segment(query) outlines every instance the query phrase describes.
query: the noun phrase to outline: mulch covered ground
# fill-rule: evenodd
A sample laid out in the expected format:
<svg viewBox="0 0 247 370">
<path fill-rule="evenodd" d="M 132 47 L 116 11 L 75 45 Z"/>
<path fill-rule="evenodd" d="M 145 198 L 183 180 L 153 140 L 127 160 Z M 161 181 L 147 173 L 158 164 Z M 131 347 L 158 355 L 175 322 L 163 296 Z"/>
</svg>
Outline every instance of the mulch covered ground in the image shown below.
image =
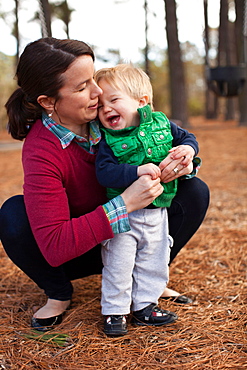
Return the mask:
<svg viewBox="0 0 247 370">
<path fill-rule="evenodd" d="M 33 308 L 46 302 L 44 295 L 7 257 L 1 246 L 0 253 L 0 369 L 41 369 L 82 370 L 86 369 L 105 370 L 155 370 L 159 369 L 172 370 L 209 370 L 234 370 L 247 369 L 247 202 L 247 127 L 239 127 L 233 122 L 205 121 L 201 119 L 194 119 L 190 130 L 196 134 L 200 144 L 200 155 L 204 163 L 198 176 L 209 184 L 211 192 L 211 203 L 205 220 L 202 226 L 173 263 L 170 270 L 170 286 L 192 297 L 195 301 L 192 305 L 184 307 L 167 302 L 160 302 L 162 308 L 174 311 L 179 315 L 178 321 L 169 327 L 157 328 L 129 326 L 129 333 L 125 337 L 112 339 L 105 336 L 102 331 L 103 324 L 100 312 L 100 276 L 95 276 L 74 282 L 75 293 L 73 303 L 62 324 L 54 331 L 60 335 L 55 343 L 55 338 L 28 338 L 32 333 L 29 326 Z M 22 193 L 22 172 L 20 158 L 20 149 L 3 146 L 3 140 L 12 141 L 5 134 L 0 133 L 0 206 L 9 196 Z M 66 344 L 62 346 L 61 334 L 66 334 Z"/>
</svg>

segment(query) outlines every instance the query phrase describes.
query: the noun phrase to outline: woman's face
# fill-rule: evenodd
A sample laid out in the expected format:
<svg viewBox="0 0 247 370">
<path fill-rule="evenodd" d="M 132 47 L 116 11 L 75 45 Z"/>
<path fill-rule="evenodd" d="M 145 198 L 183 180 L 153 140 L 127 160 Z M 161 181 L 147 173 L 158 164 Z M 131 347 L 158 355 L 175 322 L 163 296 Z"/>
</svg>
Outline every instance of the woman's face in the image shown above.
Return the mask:
<svg viewBox="0 0 247 370">
<path fill-rule="evenodd" d="M 54 112 L 52 118 L 58 123 L 78 134 L 82 134 L 85 129 L 81 126 L 96 118 L 98 103 L 98 98 L 102 91 L 93 79 L 94 73 L 94 64 L 91 56 L 87 55 L 82 56 L 78 57 L 62 75 L 64 79 L 64 86 L 59 91 L 59 98 L 56 103 Z"/>
</svg>

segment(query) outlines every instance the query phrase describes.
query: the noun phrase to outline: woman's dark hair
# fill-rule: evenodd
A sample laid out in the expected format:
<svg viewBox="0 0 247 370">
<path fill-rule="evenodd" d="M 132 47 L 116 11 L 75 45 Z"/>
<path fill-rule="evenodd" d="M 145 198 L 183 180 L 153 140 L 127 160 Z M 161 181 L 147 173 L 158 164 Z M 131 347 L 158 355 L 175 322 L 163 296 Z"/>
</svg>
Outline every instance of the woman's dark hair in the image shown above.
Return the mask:
<svg viewBox="0 0 247 370">
<path fill-rule="evenodd" d="M 63 85 L 64 81 L 62 75 L 76 58 L 83 55 L 90 55 L 94 62 L 94 54 L 92 49 L 82 41 L 66 39 L 62 40 L 49 37 L 37 40 L 27 45 L 20 57 L 16 73 L 17 82 L 20 87 L 12 94 L 5 105 L 9 119 L 8 125 L 8 129 L 12 137 L 19 140 L 23 140 L 26 136 L 30 127 L 42 114 L 42 108 L 36 100 L 40 95 L 44 95 L 58 99 L 59 91 Z"/>
</svg>

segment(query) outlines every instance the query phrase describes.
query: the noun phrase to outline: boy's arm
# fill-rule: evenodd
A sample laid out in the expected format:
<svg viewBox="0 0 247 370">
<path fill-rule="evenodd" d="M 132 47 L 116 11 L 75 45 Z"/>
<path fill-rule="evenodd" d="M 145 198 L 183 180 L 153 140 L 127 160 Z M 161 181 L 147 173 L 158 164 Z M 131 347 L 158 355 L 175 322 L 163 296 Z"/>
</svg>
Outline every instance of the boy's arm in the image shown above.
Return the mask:
<svg viewBox="0 0 247 370">
<path fill-rule="evenodd" d="M 114 154 L 110 147 L 106 143 L 105 139 L 102 139 L 99 145 L 99 150 L 97 154 L 96 161 L 96 175 L 98 180 L 101 185 L 105 187 L 118 188 L 127 187 L 131 184 L 138 179 L 137 170 L 138 166 L 126 164 L 119 164 L 117 158 Z"/>
<path fill-rule="evenodd" d="M 175 160 L 178 159 L 183 159 L 181 163 L 184 167 L 185 167 L 189 166 L 194 157 L 197 155 L 199 149 L 198 147 L 198 143 L 195 136 L 191 133 L 184 129 L 178 126 L 172 122 L 170 122 L 171 126 L 171 130 L 173 137 L 173 148 L 169 151 L 171 154 L 171 159 Z"/>
<path fill-rule="evenodd" d="M 198 142 L 197 141 L 195 135 L 180 127 L 174 123 L 170 121 L 171 128 L 171 132 L 173 137 L 173 147 L 176 147 L 180 145 L 187 145 L 191 146 L 194 150 L 195 151 L 195 155 L 197 155 L 199 150 Z"/>
</svg>

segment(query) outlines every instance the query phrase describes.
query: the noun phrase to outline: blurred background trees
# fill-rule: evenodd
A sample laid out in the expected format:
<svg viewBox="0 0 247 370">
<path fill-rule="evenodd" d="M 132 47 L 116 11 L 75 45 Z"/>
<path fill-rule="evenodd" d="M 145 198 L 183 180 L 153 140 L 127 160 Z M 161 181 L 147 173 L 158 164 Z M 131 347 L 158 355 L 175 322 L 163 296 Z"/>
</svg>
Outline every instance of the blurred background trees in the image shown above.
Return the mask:
<svg viewBox="0 0 247 370">
<path fill-rule="evenodd" d="M 158 0 L 163 2 L 165 11 L 164 28 L 166 32 L 167 49 L 161 49 L 155 45 L 149 43 L 149 0 L 143 0 L 143 7 L 145 14 L 145 23 L 144 28 L 146 45 L 143 51 L 143 57 L 138 64 L 150 75 L 154 90 L 154 109 L 164 111 L 170 119 L 174 120 L 185 127 L 190 125 L 190 117 L 194 115 L 203 115 L 208 119 L 220 118 L 225 120 L 236 119 L 240 125 L 247 125 L 247 46 L 246 42 L 247 36 L 247 0 L 220 0 L 219 29 L 213 29 L 208 26 L 208 7 L 207 0 L 199 0 L 204 2 L 204 20 L 205 24 L 204 35 L 205 53 L 203 57 L 196 46 L 188 42 L 180 43 L 178 37 L 176 6 L 176 0 Z M 14 0 L 12 33 L 16 40 L 16 57 L 8 56 L 0 52 L 0 128 L 5 128 L 6 124 L 5 111 L 3 107 L 8 97 L 16 86 L 13 78 L 19 55 L 21 32 L 18 19 L 22 0 Z M 69 28 L 71 21 L 71 14 L 77 9 L 72 9 L 67 0 L 61 1 L 38 0 L 39 6 L 38 10 L 29 21 L 34 22 L 39 22 L 42 36 L 52 36 L 52 23 L 59 19 L 64 25 L 66 37 L 70 38 Z M 106 55 L 102 55 L 98 49 L 98 45 L 93 45 L 94 49 L 98 59 L 104 62 L 112 61 L 116 64 L 122 61 L 119 50 L 108 50 Z M 1 0 L 0 1 L 0 16 L 5 20 L 6 14 L 1 9 Z M 229 19 L 230 13 L 235 15 Z M 119 6 L 117 0 L 114 6 Z"/>
</svg>

